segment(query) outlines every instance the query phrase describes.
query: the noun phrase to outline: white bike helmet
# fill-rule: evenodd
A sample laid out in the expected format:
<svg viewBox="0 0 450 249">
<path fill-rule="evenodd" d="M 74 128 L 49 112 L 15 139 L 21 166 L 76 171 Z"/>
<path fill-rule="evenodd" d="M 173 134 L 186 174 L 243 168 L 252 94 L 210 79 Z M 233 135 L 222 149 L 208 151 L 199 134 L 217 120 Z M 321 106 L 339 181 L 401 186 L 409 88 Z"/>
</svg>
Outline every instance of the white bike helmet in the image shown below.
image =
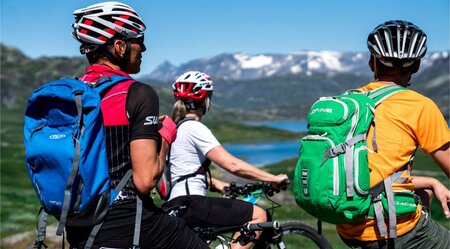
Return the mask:
<svg viewBox="0 0 450 249">
<path fill-rule="evenodd" d="M 173 92 L 175 98 L 183 101 L 188 109 L 192 110 L 200 107 L 204 107 L 204 113 L 209 110 L 213 91 L 213 82 L 210 76 L 204 73 L 197 71 L 190 71 L 185 73 L 178 77 L 176 81 L 172 84 Z"/>
<path fill-rule="evenodd" d="M 384 65 L 392 67 L 394 65 L 393 61 L 397 61 L 401 67 L 407 67 L 413 64 L 415 60 L 419 60 L 425 56 L 427 49 L 426 42 L 427 36 L 420 28 L 413 24 L 413 23 L 401 20 L 391 20 L 393 21 L 388 21 L 378 26 L 369 34 L 367 42 L 368 47 L 372 55 L 379 59 Z"/>
<path fill-rule="evenodd" d="M 176 98 L 184 101 L 189 100 L 197 102 L 203 102 L 207 97 L 211 97 L 213 90 L 213 82 L 209 75 L 198 71 L 190 71 L 180 75 L 172 86 L 173 88 L 173 93 Z"/>
<path fill-rule="evenodd" d="M 75 23 L 72 24 L 73 29 L 72 36 L 81 43 L 80 52 L 84 54 L 94 50 L 106 43 L 113 38 L 119 38 L 125 40 L 129 40 L 136 39 L 143 44 L 143 32 L 145 31 L 146 27 L 142 20 L 136 11 L 129 6 L 119 2 L 103 2 L 80 9 L 74 11 L 75 19 Z"/>
</svg>

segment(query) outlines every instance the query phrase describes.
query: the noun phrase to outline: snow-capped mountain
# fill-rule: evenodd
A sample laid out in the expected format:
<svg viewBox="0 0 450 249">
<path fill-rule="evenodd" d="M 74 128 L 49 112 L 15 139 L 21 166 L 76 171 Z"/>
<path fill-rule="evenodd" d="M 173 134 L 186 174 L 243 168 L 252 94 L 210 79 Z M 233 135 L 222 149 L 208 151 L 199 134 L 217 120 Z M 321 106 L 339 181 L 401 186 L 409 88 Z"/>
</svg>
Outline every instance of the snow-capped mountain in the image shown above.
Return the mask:
<svg viewBox="0 0 450 249">
<path fill-rule="evenodd" d="M 250 55 L 241 53 L 229 54 L 222 54 L 212 57 L 196 59 L 177 66 L 173 65 L 167 61 L 160 65 L 151 73 L 143 77 L 159 81 L 172 81 L 179 75 L 190 70 L 197 70 L 205 72 L 217 79 L 234 80 L 250 80 L 261 79 L 276 76 L 303 75 L 312 76 L 315 74 L 326 74 L 330 76 L 339 73 L 347 73 L 368 75 L 371 74 L 367 65 L 369 58 L 369 52 L 346 52 L 324 51 L 299 51 L 287 54 L 266 54 Z M 421 71 L 434 63 L 435 59 L 448 58 L 450 52 L 446 51 L 439 52 L 429 52 L 422 61 Z"/>
</svg>

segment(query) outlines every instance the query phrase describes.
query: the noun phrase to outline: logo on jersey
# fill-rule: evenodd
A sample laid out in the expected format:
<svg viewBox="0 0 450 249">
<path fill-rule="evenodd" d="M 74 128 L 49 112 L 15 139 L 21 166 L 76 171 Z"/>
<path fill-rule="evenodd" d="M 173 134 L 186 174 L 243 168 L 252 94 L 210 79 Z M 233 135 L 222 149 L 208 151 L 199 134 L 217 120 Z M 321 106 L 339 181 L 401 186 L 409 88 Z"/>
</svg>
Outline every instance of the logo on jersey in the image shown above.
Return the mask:
<svg viewBox="0 0 450 249">
<path fill-rule="evenodd" d="M 156 116 L 148 116 L 144 119 L 147 121 L 143 124 L 145 125 L 149 125 L 158 124 L 158 117 Z"/>
</svg>

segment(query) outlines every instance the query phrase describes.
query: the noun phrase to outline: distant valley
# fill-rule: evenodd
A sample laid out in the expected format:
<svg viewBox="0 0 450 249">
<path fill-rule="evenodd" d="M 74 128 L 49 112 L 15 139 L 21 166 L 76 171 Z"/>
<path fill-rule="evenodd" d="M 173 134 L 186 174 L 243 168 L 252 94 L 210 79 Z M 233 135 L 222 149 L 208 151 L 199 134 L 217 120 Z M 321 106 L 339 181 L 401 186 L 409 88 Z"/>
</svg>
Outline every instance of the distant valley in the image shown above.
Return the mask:
<svg viewBox="0 0 450 249">
<path fill-rule="evenodd" d="M 310 51 L 302 51 L 289 54 L 270 54 L 246 55 L 241 53 L 231 54 L 221 54 L 213 57 L 197 59 L 184 63 L 177 67 L 167 62 L 163 63 L 151 73 L 142 77 L 143 81 L 164 87 L 170 92 L 170 84 L 175 80 L 177 76 L 189 70 L 198 70 L 206 72 L 211 75 L 216 83 L 213 102 L 222 109 L 230 109 L 239 114 L 237 118 L 250 119 L 281 120 L 292 119 L 305 119 L 308 109 L 318 97 L 339 94 L 348 89 L 356 88 L 369 82 L 374 78 L 367 65 L 370 53 L 354 52 Z M 421 63 L 421 68 L 417 74 L 413 76 L 411 88 L 433 99 L 448 119 L 449 113 L 449 91 L 450 87 L 449 74 L 449 51 L 429 52 Z"/>
<path fill-rule="evenodd" d="M 212 57 L 196 59 L 176 66 L 166 62 L 157 67 L 153 72 L 138 79 L 152 85 L 160 93 L 161 112 L 168 113 L 173 102 L 170 86 L 176 76 L 188 70 L 197 70 L 204 71 L 211 75 L 215 83 L 213 102 L 215 110 L 211 113 L 210 118 L 217 119 L 223 118 L 241 120 L 272 120 L 305 119 L 309 107 L 318 97 L 342 93 L 347 89 L 359 87 L 373 79 L 367 65 L 369 53 L 320 51 L 302 51 L 289 54 L 272 54 L 246 55 L 241 53 L 231 54 L 223 54 Z M 23 109 L 27 98 L 33 89 L 46 82 L 63 77 L 72 77 L 82 74 L 87 63 L 84 57 L 45 57 L 31 59 L 16 48 L 1 44 L 1 69 L 0 79 L 2 83 L 1 100 L 2 107 Z M 418 74 L 413 77 L 411 89 L 418 91 L 434 100 L 448 119 L 449 115 L 449 51 L 429 52 L 422 62 L 422 67 Z"/>
</svg>

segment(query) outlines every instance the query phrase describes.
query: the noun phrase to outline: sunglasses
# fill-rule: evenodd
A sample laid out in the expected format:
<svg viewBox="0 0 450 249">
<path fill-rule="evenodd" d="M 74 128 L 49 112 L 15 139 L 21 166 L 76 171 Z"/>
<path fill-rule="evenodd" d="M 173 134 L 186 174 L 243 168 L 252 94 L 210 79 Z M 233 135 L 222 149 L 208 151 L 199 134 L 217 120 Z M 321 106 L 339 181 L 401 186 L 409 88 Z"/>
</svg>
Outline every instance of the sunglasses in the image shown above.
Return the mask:
<svg viewBox="0 0 450 249">
<path fill-rule="evenodd" d="M 144 34 L 142 33 L 137 36 L 138 37 L 124 39 L 124 41 L 125 41 L 135 44 L 139 44 L 141 47 L 142 52 L 144 52 L 146 50 L 146 46 L 144 44 Z"/>
</svg>

